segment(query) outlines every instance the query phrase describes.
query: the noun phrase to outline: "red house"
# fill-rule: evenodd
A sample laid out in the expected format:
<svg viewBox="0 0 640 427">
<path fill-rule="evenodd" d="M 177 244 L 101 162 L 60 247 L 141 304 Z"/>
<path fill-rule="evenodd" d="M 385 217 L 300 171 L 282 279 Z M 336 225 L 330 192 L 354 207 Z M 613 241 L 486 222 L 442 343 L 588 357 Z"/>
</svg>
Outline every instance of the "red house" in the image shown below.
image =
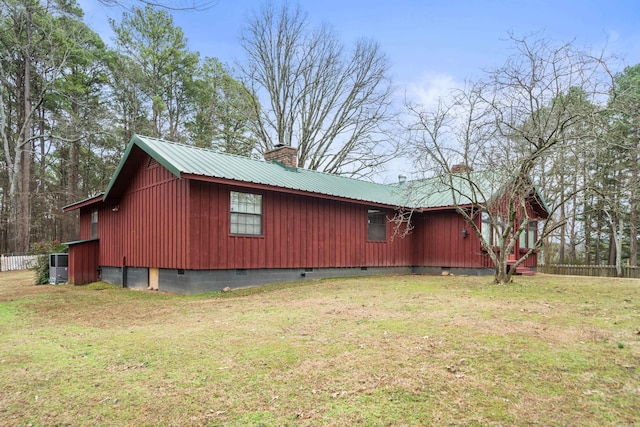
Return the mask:
<svg viewBox="0 0 640 427">
<path fill-rule="evenodd" d="M 69 283 L 79 284 L 99 280 L 132 288 L 155 289 L 179 293 L 198 293 L 244 286 L 324 277 L 392 273 L 439 273 L 444 270 L 468 274 L 491 274 L 493 266 L 476 236 L 466 232 L 465 222 L 452 206 L 450 191 L 443 191 L 431 180 L 384 185 L 297 168 L 295 148 L 281 146 L 265 154 L 265 160 L 256 160 L 142 136 L 134 136 L 104 193 L 65 207 L 64 211 L 80 210 L 80 241 L 69 243 Z M 401 209 L 412 211 L 412 231 L 403 237 L 396 235 L 398 227 L 389 220 Z M 535 197 L 530 201 L 532 213 L 539 218 L 546 218 L 545 207 Z M 538 262 L 534 253 L 523 266 L 534 269 Z M 525 236 L 519 244 L 526 247 L 535 236 Z"/>
</svg>

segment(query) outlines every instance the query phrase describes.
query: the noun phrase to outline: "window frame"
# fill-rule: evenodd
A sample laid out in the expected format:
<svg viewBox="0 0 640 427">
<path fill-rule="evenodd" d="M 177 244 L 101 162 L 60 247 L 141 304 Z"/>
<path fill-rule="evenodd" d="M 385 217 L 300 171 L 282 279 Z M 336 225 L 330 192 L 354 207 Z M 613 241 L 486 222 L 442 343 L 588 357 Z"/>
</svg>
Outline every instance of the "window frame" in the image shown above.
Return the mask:
<svg viewBox="0 0 640 427">
<path fill-rule="evenodd" d="M 97 238 L 99 237 L 98 232 L 98 226 L 99 216 L 98 211 L 99 210 L 95 209 L 91 211 L 90 218 L 90 228 L 91 238 Z"/>
<path fill-rule="evenodd" d="M 526 230 L 527 238 L 527 249 L 535 248 L 535 242 L 537 241 L 538 227 L 538 221 L 534 220 L 529 220 Z"/>
<path fill-rule="evenodd" d="M 528 220 L 528 224 L 522 231 L 520 235 L 519 245 L 521 250 L 526 250 L 534 248 L 537 239 L 538 225 L 538 220 Z"/>
<path fill-rule="evenodd" d="M 367 211 L 367 242 L 387 242 L 388 235 L 387 216 L 385 212 L 379 209 L 369 208 Z M 382 239 L 382 231 L 384 228 L 384 236 Z"/>
<path fill-rule="evenodd" d="M 231 236 L 259 237 L 263 237 L 263 194 L 251 193 L 231 190 L 229 198 L 229 211 L 230 215 L 229 220 L 229 232 Z"/>
<path fill-rule="evenodd" d="M 489 246 L 494 246 L 494 230 L 489 213 L 485 211 L 482 211 L 481 216 L 481 234 L 483 238 Z"/>
<path fill-rule="evenodd" d="M 501 236 L 504 229 L 504 216 L 500 214 L 496 215 L 497 228 L 493 226 L 489 213 L 483 210 L 481 216 L 481 233 L 483 237 L 487 242 L 489 246 L 494 247 L 499 247 L 498 242 L 500 242 Z"/>
<path fill-rule="evenodd" d="M 499 235 L 502 231 L 503 223 L 503 215 L 497 215 L 498 229 L 494 228 L 489 216 L 489 214 L 484 210 L 481 215 L 481 234 L 485 240 L 489 239 L 487 243 L 491 246 L 497 246 L 496 243 L 499 239 Z M 535 242 L 537 241 L 538 227 L 538 221 L 534 219 L 528 219 L 528 225 L 522 231 L 518 240 L 518 247 L 522 250 L 526 250 L 534 248 Z"/>
</svg>

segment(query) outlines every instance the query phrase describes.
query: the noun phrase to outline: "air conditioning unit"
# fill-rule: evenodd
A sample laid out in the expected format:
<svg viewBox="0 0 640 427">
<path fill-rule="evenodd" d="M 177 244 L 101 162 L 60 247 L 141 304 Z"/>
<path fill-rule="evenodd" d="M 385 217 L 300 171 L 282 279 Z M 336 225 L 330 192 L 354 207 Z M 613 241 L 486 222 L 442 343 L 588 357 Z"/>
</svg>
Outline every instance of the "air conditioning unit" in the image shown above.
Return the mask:
<svg viewBox="0 0 640 427">
<path fill-rule="evenodd" d="M 51 284 L 66 283 L 68 280 L 68 254 L 64 253 L 55 253 L 49 255 L 49 283 Z"/>
</svg>

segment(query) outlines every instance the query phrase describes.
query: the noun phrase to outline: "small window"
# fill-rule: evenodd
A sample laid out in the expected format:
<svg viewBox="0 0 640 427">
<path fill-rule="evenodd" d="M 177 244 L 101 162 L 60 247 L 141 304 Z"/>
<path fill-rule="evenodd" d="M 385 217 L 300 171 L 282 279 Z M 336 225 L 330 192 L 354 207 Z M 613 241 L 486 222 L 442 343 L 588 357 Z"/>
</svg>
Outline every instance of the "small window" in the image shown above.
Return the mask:
<svg viewBox="0 0 640 427">
<path fill-rule="evenodd" d="M 538 229 L 537 221 L 530 221 L 528 225 L 527 234 L 527 244 L 528 242 L 527 248 L 534 248 L 537 238 L 537 227 Z"/>
<path fill-rule="evenodd" d="M 486 212 L 483 212 L 481 219 L 482 223 L 481 228 L 481 232 L 484 240 L 488 245 L 493 246 L 499 246 L 502 239 L 502 235 L 504 228 L 503 218 L 500 214 L 495 218 L 496 224 L 497 222 L 497 227 L 493 227 L 490 215 Z"/>
<path fill-rule="evenodd" d="M 384 212 L 378 210 L 368 209 L 368 241 L 386 241 L 387 234 L 386 229 L 387 227 L 386 222 L 386 216 Z"/>
<path fill-rule="evenodd" d="M 497 224 L 497 226 L 494 230 L 493 241 L 493 245 L 496 246 L 501 246 L 503 241 L 503 237 L 502 237 L 505 230 L 505 224 L 504 219 L 502 215 L 498 215 L 496 220 Z M 508 243 L 504 241 L 505 245 Z"/>
<path fill-rule="evenodd" d="M 91 212 L 91 238 L 97 238 L 98 236 L 98 212 L 99 211 L 95 210 Z"/>
<path fill-rule="evenodd" d="M 528 248 L 528 235 L 527 228 L 525 228 L 521 233 L 519 237 L 519 247 L 522 249 Z"/>
<path fill-rule="evenodd" d="M 526 228 L 522 232 L 520 235 L 520 248 L 525 249 L 534 248 L 537 238 L 537 221 L 529 221 Z"/>
<path fill-rule="evenodd" d="M 483 239 L 489 246 L 493 245 L 493 230 L 490 218 L 488 212 L 482 212 L 482 221 L 481 230 Z"/>
<path fill-rule="evenodd" d="M 230 230 L 231 234 L 240 235 L 262 235 L 262 195 L 234 192 L 230 192 Z"/>
</svg>

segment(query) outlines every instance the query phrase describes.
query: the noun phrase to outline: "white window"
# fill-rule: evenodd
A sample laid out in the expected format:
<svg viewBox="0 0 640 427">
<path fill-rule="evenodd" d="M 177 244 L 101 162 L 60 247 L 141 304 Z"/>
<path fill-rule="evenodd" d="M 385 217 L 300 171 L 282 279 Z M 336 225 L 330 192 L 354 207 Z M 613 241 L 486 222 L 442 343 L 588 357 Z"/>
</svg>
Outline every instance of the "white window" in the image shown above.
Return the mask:
<svg viewBox="0 0 640 427">
<path fill-rule="evenodd" d="M 519 237 L 519 247 L 525 249 L 523 248 L 528 248 L 527 241 L 527 228 L 525 228 L 521 233 Z"/>
<path fill-rule="evenodd" d="M 519 244 L 520 248 L 534 248 L 537 238 L 537 221 L 529 221 L 527 225 L 522 232 L 520 236 Z"/>
<path fill-rule="evenodd" d="M 497 225 L 496 229 L 495 227 L 494 229 L 493 236 L 493 245 L 496 246 L 500 247 L 502 244 L 502 236 L 504 232 L 504 223 L 502 215 L 498 215 L 496 219 Z"/>
<path fill-rule="evenodd" d="M 91 238 L 97 238 L 98 236 L 98 210 L 93 210 L 91 213 Z"/>
<path fill-rule="evenodd" d="M 493 230 L 490 218 L 488 212 L 482 212 L 482 218 L 481 230 L 483 239 L 489 246 L 493 245 Z"/>
<path fill-rule="evenodd" d="M 386 241 L 386 237 L 387 235 L 386 231 L 387 227 L 386 214 L 380 210 L 368 209 L 368 241 Z"/>
<path fill-rule="evenodd" d="M 500 214 L 495 218 L 497 225 L 494 229 L 491 219 L 490 215 L 486 212 L 482 212 L 481 222 L 482 220 L 481 230 L 483 238 L 488 245 L 493 246 L 500 246 L 501 238 L 504 229 L 503 218 Z"/>
<path fill-rule="evenodd" d="M 537 221 L 530 221 L 528 225 L 527 232 L 527 248 L 531 248 L 535 247 L 535 245 L 537 238 L 537 227 L 538 229 Z"/>
<path fill-rule="evenodd" d="M 231 234 L 242 235 L 262 235 L 262 195 L 236 192 L 232 191 L 230 194 L 230 230 Z"/>
</svg>

